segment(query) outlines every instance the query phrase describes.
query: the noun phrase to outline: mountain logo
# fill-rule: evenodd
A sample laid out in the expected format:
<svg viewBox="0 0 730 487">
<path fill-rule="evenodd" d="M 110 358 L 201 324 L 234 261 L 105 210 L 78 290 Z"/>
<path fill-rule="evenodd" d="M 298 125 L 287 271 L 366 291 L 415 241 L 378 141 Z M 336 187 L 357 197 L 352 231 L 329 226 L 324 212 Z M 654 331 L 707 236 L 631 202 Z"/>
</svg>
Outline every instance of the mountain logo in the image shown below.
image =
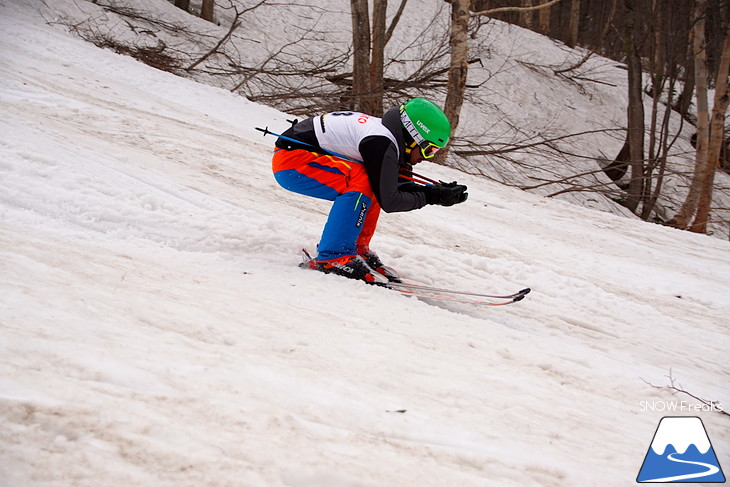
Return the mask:
<svg viewBox="0 0 730 487">
<path fill-rule="evenodd" d="M 692 482 L 715 483 L 724 483 L 726 480 L 708 436 L 704 425 L 699 417 L 663 417 L 660 421 L 636 480 L 639 483 L 683 483 Z"/>
</svg>

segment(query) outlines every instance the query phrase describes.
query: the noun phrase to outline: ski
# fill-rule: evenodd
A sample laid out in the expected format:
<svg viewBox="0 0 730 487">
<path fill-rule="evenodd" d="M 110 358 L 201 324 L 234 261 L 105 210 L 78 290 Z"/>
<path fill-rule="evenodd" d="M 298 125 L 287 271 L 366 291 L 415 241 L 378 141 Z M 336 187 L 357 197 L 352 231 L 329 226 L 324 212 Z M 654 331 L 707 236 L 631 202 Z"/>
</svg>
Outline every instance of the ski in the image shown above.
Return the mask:
<svg viewBox="0 0 730 487">
<path fill-rule="evenodd" d="M 390 283 L 390 287 L 417 292 L 425 292 L 442 293 L 466 296 L 482 298 L 503 299 L 510 299 L 519 300 L 525 297 L 532 290 L 529 288 L 524 288 L 514 293 L 501 295 L 497 294 L 490 294 L 467 291 L 457 290 L 446 288 L 433 287 L 424 285 L 409 283 L 394 283 Z"/>
<path fill-rule="evenodd" d="M 511 304 L 520 301 L 525 297 L 527 293 L 520 294 L 516 292 L 514 297 L 497 300 L 493 298 L 487 298 L 467 295 L 455 294 L 439 293 L 428 291 L 413 289 L 406 289 L 393 286 L 386 284 L 385 287 L 401 293 L 419 298 L 430 300 L 444 301 L 482 306 L 501 306 Z"/>
<path fill-rule="evenodd" d="M 378 285 L 401 293 L 405 295 L 440 301 L 446 301 L 485 306 L 500 306 L 510 304 L 522 300 L 527 294 L 531 292 L 531 288 L 525 288 L 510 294 L 490 294 L 436 287 L 412 283 L 400 282 L 381 283 Z M 299 267 L 309 269 L 317 269 L 313 259 L 306 249 L 302 249 L 302 262 Z"/>
</svg>

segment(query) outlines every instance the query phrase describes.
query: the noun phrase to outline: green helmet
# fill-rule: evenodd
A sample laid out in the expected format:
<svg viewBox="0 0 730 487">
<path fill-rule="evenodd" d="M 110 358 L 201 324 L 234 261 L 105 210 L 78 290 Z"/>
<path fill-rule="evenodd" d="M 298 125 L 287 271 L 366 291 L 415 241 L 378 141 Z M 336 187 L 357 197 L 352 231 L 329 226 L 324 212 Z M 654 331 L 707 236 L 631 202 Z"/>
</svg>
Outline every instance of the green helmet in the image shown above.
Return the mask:
<svg viewBox="0 0 730 487">
<path fill-rule="evenodd" d="M 442 148 L 446 146 L 449 140 L 451 132 L 451 126 L 449 121 L 445 114 L 435 103 L 423 98 L 413 98 L 400 106 L 400 112 L 401 122 L 411 136 L 422 148 L 432 144 L 438 148 Z"/>
</svg>

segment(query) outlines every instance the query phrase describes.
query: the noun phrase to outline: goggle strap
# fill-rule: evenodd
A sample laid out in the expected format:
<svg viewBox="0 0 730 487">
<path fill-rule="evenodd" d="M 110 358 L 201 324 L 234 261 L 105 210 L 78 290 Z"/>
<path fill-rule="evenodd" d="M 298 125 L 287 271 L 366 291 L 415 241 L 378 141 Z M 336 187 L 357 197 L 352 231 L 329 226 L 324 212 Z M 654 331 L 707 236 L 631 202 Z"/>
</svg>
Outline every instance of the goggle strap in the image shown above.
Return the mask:
<svg viewBox="0 0 730 487">
<path fill-rule="evenodd" d="M 415 125 L 408 115 L 406 111 L 401 107 L 401 121 L 402 123 L 416 143 L 419 145 L 426 142 L 418 131 Z"/>
<path fill-rule="evenodd" d="M 413 142 L 406 147 L 406 153 L 409 154 L 417 145 L 418 147 L 418 143 L 414 140 Z"/>
</svg>

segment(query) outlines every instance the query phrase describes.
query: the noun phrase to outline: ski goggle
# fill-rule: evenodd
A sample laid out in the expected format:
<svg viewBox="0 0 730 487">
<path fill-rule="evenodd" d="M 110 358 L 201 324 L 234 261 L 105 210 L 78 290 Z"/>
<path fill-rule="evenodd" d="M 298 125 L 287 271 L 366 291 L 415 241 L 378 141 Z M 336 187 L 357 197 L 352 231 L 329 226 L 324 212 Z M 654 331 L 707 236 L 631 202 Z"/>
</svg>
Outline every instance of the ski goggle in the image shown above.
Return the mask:
<svg viewBox="0 0 730 487">
<path fill-rule="evenodd" d="M 417 147 L 419 148 L 424 159 L 428 159 L 433 158 L 436 154 L 441 148 L 441 147 L 435 145 L 429 142 L 425 142 L 426 147 L 419 144 L 414 140 L 407 149 L 406 153 L 409 154 L 413 149 Z"/>
<path fill-rule="evenodd" d="M 425 159 L 429 159 L 434 157 L 439 150 L 442 148 L 430 142 L 425 141 L 425 148 L 423 144 L 419 144 L 420 149 L 422 154 Z"/>
</svg>

